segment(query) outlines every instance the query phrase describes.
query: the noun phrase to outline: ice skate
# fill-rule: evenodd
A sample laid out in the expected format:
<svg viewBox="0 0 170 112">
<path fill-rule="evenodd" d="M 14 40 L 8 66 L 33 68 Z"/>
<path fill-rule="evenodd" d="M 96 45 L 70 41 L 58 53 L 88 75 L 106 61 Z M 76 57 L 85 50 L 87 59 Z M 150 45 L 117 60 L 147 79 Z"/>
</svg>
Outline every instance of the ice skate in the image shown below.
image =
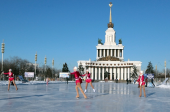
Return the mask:
<svg viewBox="0 0 170 112">
<path fill-rule="evenodd" d="M 87 90 L 85 89 L 84 93 L 86 93 Z"/>
</svg>

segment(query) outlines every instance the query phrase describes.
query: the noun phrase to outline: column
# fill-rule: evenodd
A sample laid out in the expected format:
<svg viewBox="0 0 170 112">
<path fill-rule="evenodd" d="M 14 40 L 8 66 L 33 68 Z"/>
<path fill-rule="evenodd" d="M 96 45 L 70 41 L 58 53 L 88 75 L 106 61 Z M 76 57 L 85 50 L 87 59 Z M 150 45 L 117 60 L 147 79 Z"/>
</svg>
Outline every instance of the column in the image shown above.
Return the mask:
<svg viewBox="0 0 170 112">
<path fill-rule="evenodd" d="M 109 72 L 108 69 L 108 67 L 106 67 L 106 71 Z"/>
<path fill-rule="evenodd" d="M 98 48 L 97 50 L 97 60 L 98 58 Z"/>
<path fill-rule="evenodd" d="M 93 67 L 91 67 L 91 76 L 92 74 L 91 78 L 93 79 Z"/>
<path fill-rule="evenodd" d="M 104 80 L 104 67 L 102 67 L 102 80 Z"/>
<path fill-rule="evenodd" d="M 127 78 L 127 74 L 126 71 L 127 71 L 125 66 L 125 70 L 124 75 L 125 79 L 124 80 L 128 79 Z"/>
<path fill-rule="evenodd" d="M 120 77 L 120 68 L 117 68 L 117 78 L 119 81 Z"/>
<path fill-rule="evenodd" d="M 95 67 L 95 80 L 97 80 L 97 67 Z"/>
<path fill-rule="evenodd" d="M 99 66 L 99 72 L 98 77 L 99 75 L 99 80 L 101 80 L 101 68 Z"/>
<path fill-rule="evenodd" d="M 118 59 L 120 56 L 120 50 L 118 48 Z"/>
<path fill-rule="evenodd" d="M 106 71 L 109 72 L 108 69 L 108 67 L 106 67 Z M 108 79 L 109 80 L 108 76 L 106 76 Z"/>
<path fill-rule="evenodd" d="M 111 48 L 111 56 L 113 56 L 112 50 L 113 51 Z"/>
<path fill-rule="evenodd" d="M 100 57 L 102 57 L 102 49 L 100 49 Z"/>
<path fill-rule="evenodd" d="M 109 49 L 107 49 L 107 56 L 109 56 Z"/>
<path fill-rule="evenodd" d="M 121 67 L 121 80 L 123 80 L 123 67 Z"/>
<path fill-rule="evenodd" d="M 130 67 L 130 77 L 132 72 L 132 67 Z M 130 79 L 131 80 L 132 80 L 131 76 Z"/>
<path fill-rule="evenodd" d="M 114 49 L 114 57 L 116 57 L 116 49 Z"/>
<path fill-rule="evenodd" d="M 129 81 L 129 66 L 128 68 L 128 77 L 127 77 Z"/>
<path fill-rule="evenodd" d="M 103 55 L 105 58 L 105 49 L 103 49 Z"/>
<path fill-rule="evenodd" d="M 84 69 L 85 74 L 86 72 L 87 69 L 86 68 L 87 66 L 85 64 Z"/>
<path fill-rule="evenodd" d="M 110 67 L 110 80 L 112 80 L 112 67 Z"/>
<path fill-rule="evenodd" d="M 91 74 L 91 69 L 89 65 L 88 69 L 90 74 Z"/>
<path fill-rule="evenodd" d="M 123 59 L 123 48 L 121 51 L 121 56 Z"/>
<path fill-rule="evenodd" d="M 116 78 L 116 67 L 113 68 L 114 72 L 114 81 Z"/>
</svg>

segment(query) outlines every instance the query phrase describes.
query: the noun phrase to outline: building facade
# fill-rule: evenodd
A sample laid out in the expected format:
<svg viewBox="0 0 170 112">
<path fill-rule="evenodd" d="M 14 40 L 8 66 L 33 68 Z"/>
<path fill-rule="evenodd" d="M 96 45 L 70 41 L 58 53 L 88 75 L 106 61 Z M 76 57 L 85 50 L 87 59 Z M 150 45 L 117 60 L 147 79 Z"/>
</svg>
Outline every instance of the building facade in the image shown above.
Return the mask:
<svg viewBox="0 0 170 112">
<path fill-rule="evenodd" d="M 91 74 L 91 78 L 94 80 L 103 80 L 107 77 L 110 80 L 116 80 L 114 79 L 122 80 L 131 79 L 131 77 L 130 77 L 133 70 L 132 66 L 133 68 L 134 64 L 140 72 L 141 68 L 141 66 L 142 62 L 138 61 L 133 61 L 127 60 L 129 61 L 124 61 L 124 57 L 123 50 L 124 52 L 124 47 L 120 39 L 119 44 L 116 44 L 116 39 L 115 30 L 113 29 L 114 25 L 112 22 L 111 9 L 112 5 L 111 3 L 109 4 L 110 8 L 110 19 L 108 24 L 108 28 L 105 32 L 105 43 L 103 44 L 99 43 L 96 47 L 97 50 L 96 61 L 91 61 L 91 59 L 90 59 L 86 61 L 82 60 L 78 61 L 78 66 L 82 64 L 85 69 L 85 72 L 87 68 Z M 109 75 L 106 75 L 107 74 Z"/>
</svg>

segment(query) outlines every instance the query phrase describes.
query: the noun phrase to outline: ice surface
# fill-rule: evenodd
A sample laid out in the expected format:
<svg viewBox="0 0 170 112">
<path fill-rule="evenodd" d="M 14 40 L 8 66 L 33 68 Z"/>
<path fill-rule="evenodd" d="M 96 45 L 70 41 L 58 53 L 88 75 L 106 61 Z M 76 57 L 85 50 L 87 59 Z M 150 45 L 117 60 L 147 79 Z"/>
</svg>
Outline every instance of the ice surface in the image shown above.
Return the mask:
<svg viewBox="0 0 170 112">
<path fill-rule="evenodd" d="M 75 87 L 75 83 L 70 81 L 68 85 L 64 82 L 49 82 L 49 84 L 47 87 L 44 81 L 40 82 L 39 81 L 33 82 L 28 83 L 30 84 L 23 84 L 20 82 L 16 82 L 19 89 L 20 90 L 16 91 L 14 86 L 11 86 L 9 93 L 7 90 L 7 82 L 2 82 L 1 80 L 0 85 L 0 112 L 160 112 L 170 112 L 170 89 L 160 88 L 157 87 L 153 88 L 146 88 L 146 92 L 147 98 L 143 97 L 139 98 L 139 88 L 136 87 L 139 85 L 133 84 L 117 83 L 109 82 L 105 83 L 103 82 L 93 83 L 96 90 L 95 94 L 89 84 L 86 94 L 89 99 L 84 99 L 84 98 L 80 91 L 80 98 L 78 99 L 75 98 L 76 94 Z M 85 83 L 82 83 L 83 91 L 85 87 Z"/>
</svg>

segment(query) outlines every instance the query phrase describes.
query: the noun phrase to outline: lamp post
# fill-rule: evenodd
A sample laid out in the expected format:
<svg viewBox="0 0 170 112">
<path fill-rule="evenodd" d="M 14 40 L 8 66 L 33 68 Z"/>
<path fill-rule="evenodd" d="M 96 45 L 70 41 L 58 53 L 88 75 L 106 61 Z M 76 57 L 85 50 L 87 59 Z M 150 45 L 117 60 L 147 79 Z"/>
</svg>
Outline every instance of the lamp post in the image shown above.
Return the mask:
<svg viewBox="0 0 170 112">
<path fill-rule="evenodd" d="M 157 75 L 157 64 L 155 67 L 156 72 L 155 75 Z"/>
<path fill-rule="evenodd" d="M 54 58 L 52 61 L 52 77 L 53 79 L 53 74 L 54 62 Z"/>
<path fill-rule="evenodd" d="M 2 59 L 2 65 L 1 70 L 3 73 L 3 56 L 5 45 L 4 40 L 3 39 L 2 47 L 1 47 Z M 4 80 L 4 75 L 3 77 L 3 82 Z"/>
<path fill-rule="evenodd" d="M 46 73 L 46 65 L 47 59 L 45 55 L 45 61 L 44 59 L 45 67 L 45 71 Z M 44 75 L 44 80 L 45 78 L 45 74 Z"/>
<path fill-rule="evenodd" d="M 37 57 L 37 53 L 36 51 L 35 58 L 35 75 L 34 80 L 36 76 L 36 65 Z"/>
<path fill-rule="evenodd" d="M 165 80 L 166 78 L 166 59 L 164 63 L 165 67 Z"/>
</svg>

